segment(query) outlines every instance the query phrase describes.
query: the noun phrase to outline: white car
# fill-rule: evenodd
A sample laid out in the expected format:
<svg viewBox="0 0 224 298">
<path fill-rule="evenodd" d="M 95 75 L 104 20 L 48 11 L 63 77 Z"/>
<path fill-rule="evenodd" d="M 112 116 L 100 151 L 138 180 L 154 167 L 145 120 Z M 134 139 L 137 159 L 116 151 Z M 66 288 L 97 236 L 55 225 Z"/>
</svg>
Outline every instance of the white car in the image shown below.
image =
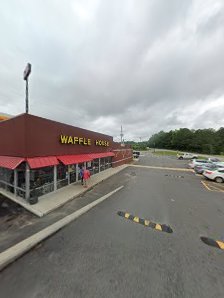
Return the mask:
<svg viewBox="0 0 224 298">
<path fill-rule="evenodd" d="M 198 158 L 198 156 L 194 154 L 188 153 L 184 153 L 180 154 L 177 154 L 177 158 L 180 160 L 186 159 L 184 160 L 194 159 Z"/>
<path fill-rule="evenodd" d="M 203 172 L 203 176 L 207 178 L 208 179 L 215 181 L 218 183 L 220 183 L 224 182 L 224 169 L 219 168 L 221 169 L 210 170 L 206 170 Z"/>
<path fill-rule="evenodd" d="M 203 160 L 193 159 L 188 165 L 189 168 L 194 169 L 194 167 L 200 165 L 209 164 L 211 163 L 207 160 Z"/>
</svg>

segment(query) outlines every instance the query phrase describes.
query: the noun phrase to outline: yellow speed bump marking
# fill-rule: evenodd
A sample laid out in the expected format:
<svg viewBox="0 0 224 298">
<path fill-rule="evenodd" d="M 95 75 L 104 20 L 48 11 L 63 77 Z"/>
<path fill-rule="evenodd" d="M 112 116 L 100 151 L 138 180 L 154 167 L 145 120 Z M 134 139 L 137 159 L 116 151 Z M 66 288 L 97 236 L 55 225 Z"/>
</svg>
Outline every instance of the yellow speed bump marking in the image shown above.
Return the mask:
<svg viewBox="0 0 224 298">
<path fill-rule="evenodd" d="M 146 220 L 122 211 L 118 211 L 117 214 L 120 216 L 130 220 L 136 223 L 138 223 L 156 230 L 169 233 L 173 233 L 173 231 L 171 227 L 167 225 L 163 224 L 159 224 L 151 222 L 150 220 Z"/>
<path fill-rule="evenodd" d="M 145 226 L 149 226 L 150 221 L 149 220 L 145 220 L 144 222 Z"/>
<path fill-rule="evenodd" d="M 211 238 L 204 237 L 200 237 L 200 238 L 202 241 L 203 242 L 208 245 L 214 247 L 224 250 L 224 242 L 211 239 Z"/>
<path fill-rule="evenodd" d="M 162 231 L 162 228 L 160 224 L 156 224 L 156 225 L 155 229 L 158 230 Z"/>
<path fill-rule="evenodd" d="M 218 241 L 216 241 L 220 248 L 220 249 L 224 250 L 224 242 Z"/>
</svg>

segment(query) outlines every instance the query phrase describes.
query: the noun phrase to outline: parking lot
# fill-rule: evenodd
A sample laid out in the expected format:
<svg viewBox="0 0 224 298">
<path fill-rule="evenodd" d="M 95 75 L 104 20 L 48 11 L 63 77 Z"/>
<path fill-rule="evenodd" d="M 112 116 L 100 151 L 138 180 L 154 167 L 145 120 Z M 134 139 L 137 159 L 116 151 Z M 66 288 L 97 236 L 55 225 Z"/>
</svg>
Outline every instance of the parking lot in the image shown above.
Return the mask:
<svg viewBox="0 0 224 298">
<path fill-rule="evenodd" d="M 224 241 L 223 230 L 224 202 L 223 192 L 210 190 L 201 183 L 202 179 L 191 171 L 186 171 L 187 162 L 167 157 L 156 157 L 151 154 L 145 153 L 138 161 L 118 174 L 105 181 L 79 198 L 80 202 L 98 197 L 111 189 L 124 186 L 122 190 L 73 222 L 24 256 L 1 273 L 0 285 L 2 297 L 73 297 L 74 292 L 79 297 L 213 297 L 223 297 L 224 285 L 224 250 L 207 245 L 203 237 L 208 237 L 215 240 Z M 173 232 L 164 232 L 168 226 Z"/>
<path fill-rule="evenodd" d="M 143 152 L 141 156 L 136 164 L 149 166 L 162 167 L 167 167 L 181 170 L 182 169 L 188 169 L 189 160 L 179 160 L 174 156 L 157 156 L 150 152 Z M 195 178 L 198 183 L 201 183 L 205 189 L 209 191 L 220 192 L 224 192 L 224 183 L 218 183 L 211 181 L 207 179 L 202 175 L 196 174 L 192 169 L 192 174 L 195 175 L 196 178 Z"/>
<path fill-rule="evenodd" d="M 202 175 L 198 175 L 196 176 L 201 176 L 201 182 L 208 191 L 223 192 L 224 192 L 224 183 L 217 183 L 212 181 L 206 180 Z"/>
</svg>

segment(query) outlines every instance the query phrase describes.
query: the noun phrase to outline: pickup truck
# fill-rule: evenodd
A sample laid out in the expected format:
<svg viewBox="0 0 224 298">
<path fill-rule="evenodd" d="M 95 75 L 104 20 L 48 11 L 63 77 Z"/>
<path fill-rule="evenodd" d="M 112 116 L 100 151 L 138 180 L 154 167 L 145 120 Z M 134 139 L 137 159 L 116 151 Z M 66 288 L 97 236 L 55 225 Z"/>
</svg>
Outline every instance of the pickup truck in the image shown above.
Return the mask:
<svg viewBox="0 0 224 298">
<path fill-rule="evenodd" d="M 189 153 L 181 153 L 179 154 L 178 152 L 177 157 L 179 160 L 185 160 L 196 159 L 199 157 L 197 155 Z"/>
</svg>

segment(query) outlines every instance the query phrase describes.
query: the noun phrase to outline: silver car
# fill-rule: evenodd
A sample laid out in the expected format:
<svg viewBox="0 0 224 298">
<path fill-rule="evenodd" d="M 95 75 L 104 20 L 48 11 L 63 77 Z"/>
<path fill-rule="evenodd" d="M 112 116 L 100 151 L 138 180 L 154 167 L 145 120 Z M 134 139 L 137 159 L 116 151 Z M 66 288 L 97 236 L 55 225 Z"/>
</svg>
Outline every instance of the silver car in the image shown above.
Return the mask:
<svg viewBox="0 0 224 298">
<path fill-rule="evenodd" d="M 203 172 L 203 176 L 207 178 L 208 179 L 215 181 L 218 183 L 220 183 L 224 182 L 224 169 L 216 169 L 214 170 L 206 170 Z"/>
<path fill-rule="evenodd" d="M 207 160 L 203 160 L 193 159 L 188 165 L 189 168 L 194 169 L 195 166 L 200 165 L 209 164 L 211 163 Z"/>
</svg>

